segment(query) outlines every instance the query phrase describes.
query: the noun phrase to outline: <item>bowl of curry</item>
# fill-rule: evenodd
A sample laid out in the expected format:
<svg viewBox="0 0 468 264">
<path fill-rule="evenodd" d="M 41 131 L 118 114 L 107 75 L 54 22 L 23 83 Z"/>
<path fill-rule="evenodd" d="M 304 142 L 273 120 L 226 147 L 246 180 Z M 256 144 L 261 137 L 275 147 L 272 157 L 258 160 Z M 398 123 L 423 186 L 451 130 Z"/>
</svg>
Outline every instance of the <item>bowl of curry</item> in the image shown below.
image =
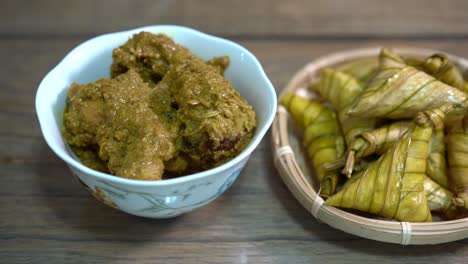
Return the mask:
<svg viewBox="0 0 468 264">
<path fill-rule="evenodd" d="M 255 56 L 243 47 L 233 42 L 181 26 L 150 26 L 131 30 L 98 36 L 81 44 L 74 49 L 53 69 L 47 74 L 40 84 L 36 96 L 36 110 L 43 135 L 50 148 L 68 165 L 74 176 L 99 200 L 110 206 L 134 215 L 155 218 L 164 218 L 176 216 L 207 204 L 215 199 L 231 186 L 272 123 L 277 104 L 275 91 Z"/>
</svg>

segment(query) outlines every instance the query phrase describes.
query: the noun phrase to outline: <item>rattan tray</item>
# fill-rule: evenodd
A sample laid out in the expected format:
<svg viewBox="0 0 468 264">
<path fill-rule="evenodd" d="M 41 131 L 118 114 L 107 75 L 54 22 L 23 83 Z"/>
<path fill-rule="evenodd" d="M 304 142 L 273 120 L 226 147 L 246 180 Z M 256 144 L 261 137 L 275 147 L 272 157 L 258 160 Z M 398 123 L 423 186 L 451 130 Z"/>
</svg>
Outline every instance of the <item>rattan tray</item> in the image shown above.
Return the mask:
<svg viewBox="0 0 468 264">
<path fill-rule="evenodd" d="M 468 218 L 458 220 L 427 223 L 413 223 L 374 219 L 361 216 L 329 206 L 323 205 L 323 199 L 317 194 L 318 186 L 314 180 L 313 173 L 306 164 L 304 156 L 300 146 L 300 139 L 295 132 L 285 107 L 279 106 L 272 128 L 272 141 L 274 153 L 274 163 L 283 180 L 298 201 L 318 220 L 340 230 L 369 239 L 406 245 L 411 244 L 437 244 L 468 238 Z M 280 95 L 281 96 L 288 91 L 309 96 L 315 96 L 306 90 L 308 84 L 317 81 L 319 76 L 319 70 L 324 67 L 332 67 L 351 60 L 379 55 L 380 47 L 373 47 L 336 53 L 319 58 L 306 65 L 295 74 Z M 441 51 L 415 48 L 392 48 L 399 54 L 406 56 L 423 57 Z M 468 60 L 448 54 L 449 58 L 465 70 L 468 70 Z"/>
</svg>

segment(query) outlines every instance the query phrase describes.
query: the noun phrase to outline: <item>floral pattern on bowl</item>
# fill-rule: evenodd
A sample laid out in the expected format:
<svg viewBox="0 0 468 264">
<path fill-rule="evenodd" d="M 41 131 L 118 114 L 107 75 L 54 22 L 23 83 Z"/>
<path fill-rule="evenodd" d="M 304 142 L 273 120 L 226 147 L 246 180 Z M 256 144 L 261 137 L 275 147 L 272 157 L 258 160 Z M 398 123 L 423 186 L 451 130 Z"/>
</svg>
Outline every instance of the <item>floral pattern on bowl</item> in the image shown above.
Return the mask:
<svg viewBox="0 0 468 264">
<path fill-rule="evenodd" d="M 198 183 L 194 183 L 183 187 L 174 189 L 169 192 L 146 192 L 137 190 L 133 190 L 104 180 L 98 180 L 93 183 L 86 183 L 87 180 L 79 177 L 79 172 L 75 172 L 74 175 L 78 181 L 86 187 L 93 195 L 96 199 L 113 208 L 123 210 L 129 207 L 128 204 L 132 204 L 132 214 L 149 217 L 153 217 L 162 218 L 176 216 L 207 204 L 214 200 L 232 186 L 239 175 L 246 162 L 242 162 L 240 167 L 235 170 L 222 182 L 218 181 L 215 183 L 211 181 L 206 181 Z M 211 189 L 215 184 L 219 186 L 214 194 L 202 198 L 200 194 L 204 193 L 207 188 Z M 138 208 L 134 208 L 133 204 L 138 204 Z"/>
</svg>

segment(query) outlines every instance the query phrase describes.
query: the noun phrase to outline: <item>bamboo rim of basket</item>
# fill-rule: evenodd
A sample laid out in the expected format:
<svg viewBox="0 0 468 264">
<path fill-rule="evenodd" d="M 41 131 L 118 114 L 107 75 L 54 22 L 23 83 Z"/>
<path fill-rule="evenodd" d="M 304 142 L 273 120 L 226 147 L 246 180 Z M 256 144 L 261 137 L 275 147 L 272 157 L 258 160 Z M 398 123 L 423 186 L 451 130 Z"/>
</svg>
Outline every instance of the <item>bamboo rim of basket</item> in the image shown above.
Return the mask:
<svg viewBox="0 0 468 264">
<path fill-rule="evenodd" d="M 284 107 L 279 105 L 272 129 L 272 137 L 274 164 L 283 180 L 296 199 L 317 219 L 337 229 L 366 238 L 386 242 L 402 244 L 437 244 L 468 238 L 468 218 L 456 220 L 425 223 L 414 223 L 372 219 L 347 212 L 331 206 L 322 205 L 324 201 L 317 193 L 305 174 L 301 171 L 289 142 L 288 133 L 288 114 Z M 287 92 L 294 92 L 299 88 L 311 82 L 316 76 L 321 68 L 336 65 L 351 60 L 373 56 L 376 56 L 382 47 L 372 47 L 340 52 L 321 57 L 309 63 L 296 73 L 280 94 L 281 97 Z M 415 48 L 393 48 L 397 53 L 402 55 L 422 57 L 432 54 L 441 52 L 436 50 Z M 463 70 L 468 70 L 468 60 L 453 55 L 447 54 L 449 58 L 460 66 Z"/>
</svg>

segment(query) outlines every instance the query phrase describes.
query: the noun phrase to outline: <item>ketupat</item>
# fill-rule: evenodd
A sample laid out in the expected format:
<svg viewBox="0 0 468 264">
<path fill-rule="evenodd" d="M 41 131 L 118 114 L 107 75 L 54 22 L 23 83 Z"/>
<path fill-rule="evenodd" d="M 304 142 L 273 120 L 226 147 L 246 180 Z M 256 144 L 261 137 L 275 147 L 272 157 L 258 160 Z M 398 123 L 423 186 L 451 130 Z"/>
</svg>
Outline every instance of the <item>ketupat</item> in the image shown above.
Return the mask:
<svg viewBox="0 0 468 264">
<path fill-rule="evenodd" d="M 411 127 L 412 123 L 411 121 L 397 121 L 383 126 L 371 131 L 365 132 L 358 136 L 349 148 L 355 152 L 357 157 L 363 157 L 368 156 L 372 154 L 382 154 L 388 149 Z"/>
<path fill-rule="evenodd" d="M 426 172 L 429 177 L 443 187 L 448 189 L 448 179 L 446 162 L 445 151 L 445 143 L 444 136 L 445 138 L 443 127 L 434 131 L 431 141 L 430 148 L 430 153 L 428 159 L 428 166 Z"/>
<path fill-rule="evenodd" d="M 447 219 L 456 219 L 468 216 L 467 215 L 467 211 L 462 210 L 458 207 L 452 202 L 454 195 L 451 191 L 443 187 L 426 175 L 423 182 L 427 201 L 430 212 L 438 212 L 442 214 Z M 346 181 L 342 188 L 347 188 L 345 187 L 349 185 L 358 180 L 358 177 L 354 177 Z"/>
<path fill-rule="evenodd" d="M 382 154 L 391 147 L 394 143 L 400 139 L 403 134 L 407 132 L 413 122 L 407 121 L 398 121 L 381 127 L 371 131 L 367 131 L 356 136 L 352 143 L 348 147 L 348 153 L 343 173 L 350 177 L 354 167 L 355 159 L 366 157 L 373 154 Z"/>
<path fill-rule="evenodd" d="M 367 168 L 352 178 L 352 182 L 348 184 L 325 202 L 327 205 L 358 210 L 401 221 L 420 222 L 427 222 L 432 220 L 424 188 L 424 181 L 431 137 L 434 130 L 442 126 L 446 112 L 450 110 L 451 105 L 445 105 L 440 109 L 431 110 L 418 114 L 412 126 L 397 143 L 376 161 L 371 163 Z"/>
<path fill-rule="evenodd" d="M 350 177 L 353 170 L 355 159 L 366 157 L 373 154 L 382 154 L 394 144 L 411 127 L 411 122 L 407 121 L 397 121 L 374 130 L 365 132 L 356 137 L 350 146 L 344 168 L 343 173 Z M 443 128 L 435 130 L 432 136 L 430 146 L 430 152 L 426 172 L 429 177 L 445 188 L 448 188 L 448 179 L 446 171 L 445 146 L 444 141 L 444 133 Z"/>
<path fill-rule="evenodd" d="M 296 124 L 304 131 L 304 143 L 310 160 L 321 184 L 321 195 L 326 196 L 331 196 L 335 191 L 339 176 L 338 171 L 328 171 L 323 168 L 324 163 L 333 161 L 342 158 L 344 154 L 344 140 L 335 114 L 332 110 L 321 104 L 294 94 L 287 94 L 280 99 L 281 103 L 287 108 Z"/>
<path fill-rule="evenodd" d="M 353 102 L 356 97 L 361 93 L 363 89 L 356 79 L 349 75 L 335 70 L 330 68 L 326 68 L 321 71 L 321 76 L 318 85 L 312 85 L 308 88 L 318 93 L 321 97 L 325 99 L 331 103 L 337 112 L 338 112 Z"/>
<path fill-rule="evenodd" d="M 468 97 L 459 86 L 458 90 L 447 85 L 457 86 L 458 70 L 453 63 L 444 60 L 444 55 L 436 54 L 425 59 L 410 60 L 402 61 L 399 56 L 388 52 L 386 60 L 380 59 L 385 67 L 380 67 L 378 76 L 372 79 L 372 84 L 379 84 L 383 87 L 387 85 L 390 79 L 402 78 L 398 74 L 414 67 L 415 74 L 425 74 L 432 78 L 431 82 L 437 82 L 435 94 L 439 94 L 441 98 L 430 98 L 431 92 L 426 97 L 422 96 L 418 100 L 426 105 L 418 105 L 414 108 L 398 109 L 399 115 L 392 116 L 393 112 L 388 115 L 376 115 L 370 113 L 374 122 L 372 126 L 362 126 L 369 128 L 351 135 L 345 133 L 346 139 L 356 139 L 347 141 L 348 148 L 352 148 L 357 152 L 356 157 L 382 153 L 393 145 L 408 130 L 410 122 L 404 120 L 424 111 L 426 120 L 431 115 L 432 119 L 439 120 L 444 119 L 438 110 L 432 110 L 438 107 L 456 108 L 446 119 L 446 124 L 450 124 L 452 120 L 456 120 L 459 116 L 463 116 L 468 105 Z M 364 76 L 363 80 L 371 76 L 370 67 L 364 70 L 354 67 L 364 61 L 355 60 L 341 65 L 334 69 L 323 69 L 320 81 L 308 87 L 332 105 L 336 111 L 343 131 L 351 131 L 356 128 L 355 123 L 348 120 L 352 119 L 361 120 L 365 123 L 370 119 L 359 115 L 354 115 L 353 108 L 361 98 L 356 98 L 368 92 L 364 82 L 357 76 Z M 451 199 L 465 206 L 464 199 L 468 198 L 455 197 L 447 188 L 447 175 L 445 161 L 445 152 L 443 122 L 436 122 L 437 124 L 432 131 L 429 143 L 425 142 L 427 147 L 425 166 L 415 165 L 415 168 L 425 167 L 425 170 L 417 171 L 421 174 L 426 174 L 418 184 L 417 192 L 424 190 L 426 201 L 426 206 L 432 211 L 437 211 L 445 215 L 446 219 L 454 219 L 467 216 L 468 211 L 455 205 Z M 362 134 L 371 134 L 376 124 L 390 121 L 384 119 L 400 119 L 395 123 L 402 123 L 402 127 L 396 128 L 397 124 L 392 124 L 394 131 L 381 131 L 380 143 L 374 145 L 362 140 Z M 365 168 L 377 157 L 374 155 L 370 158 L 360 159 L 356 166 L 364 164 L 364 171 L 358 173 L 341 187 L 341 191 L 362 182 L 362 177 L 369 168 Z M 335 171 L 341 161 L 341 168 L 344 163 L 344 158 L 331 162 L 325 163 L 324 167 Z M 407 107 L 407 104 L 418 103 L 410 96 L 404 100 L 397 107 Z M 425 89 L 424 84 L 419 87 L 411 87 L 416 95 L 421 89 Z M 389 89 L 396 89 L 391 93 L 397 93 L 402 88 L 395 84 Z M 356 96 L 355 87 L 360 84 L 362 92 Z M 401 85 L 408 85 L 407 80 L 401 80 Z M 468 87 L 468 82 L 462 82 L 464 88 Z M 411 191 L 407 194 L 419 198 Z M 415 179 L 414 174 L 412 179 L 406 179 L 408 183 Z M 406 76 L 410 79 L 414 76 L 410 74 Z M 350 125 L 346 128 L 346 120 Z M 418 217 L 417 213 L 410 217 Z M 421 122 L 421 117 L 415 122 Z M 350 143 L 357 144 L 350 147 Z M 408 84 L 411 86 L 418 82 Z M 350 96 L 346 95 L 351 90 Z M 447 63 L 452 64 L 448 68 Z M 370 107 L 368 111 L 374 111 Z M 378 108 L 382 106 L 374 105 Z M 410 204 L 410 200 L 405 200 Z M 413 213 L 408 211 L 408 215 Z"/>
<path fill-rule="evenodd" d="M 422 70 L 439 80 L 466 93 L 468 90 L 465 89 L 464 84 L 464 80 L 462 74 L 458 68 L 452 63 L 449 60 L 446 55 L 440 54 L 434 54 L 426 59 L 420 66 Z"/>
<path fill-rule="evenodd" d="M 365 131 L 372 130 L 375 126 L 377 120 L 373 119 L 356 117 L 351 117 L 346 114 L 348 108 L 351 104 L 363 90 L 362 85 L 353 77 L 345 73 L 334 70 L 330 68 L 326 68 L 322 70 L 320 80 L 318 84 L 310 85 L 309 90 L 315 91 L 323 98 L 331 103 L 337 112 L 346 143 L 348 144 L 353 140 L 355 136 Z"/>
<path fill-rule="evenodd" d="M 348 110 L 347 114 L 351 116 L 387 118 L 393 119 L 404 118 L 410 118 L 414 116 L 419 112 L 439 107 L 446 103 L 451 103 L 454 107 L 454 113 L 461 111 L 468 106 L 468 95 L 459 90 L 448 85 L 438 80 L 432 76 L 411 66 L 408 66 L 402 58 L 387 49 L 382 49 L 379 57 L 380 67 L 377 73 L 363 93 L 359 96 Z"/>
<path fill-rule="evenodd" d="M 423 71 L 441 81 L 464 92 L 468 92 L 468 88 L 464 84 L 464 80 L 461 72 L 454 63 L 451 62 L 446 55 L 442 54 L 434 54 L 424 59 L 416 58 L 413 57 L 405 58 L 404 59 L 408 66 L 412 66 L 418 69 Z"/>
<path fill-rule="evenodd" d="M 378 120 L 373 118 L 352 117 L 346 114 L 346 109 L 338 113 L 338 119 L 340 120 L 340 124 L 344 135 L 346 144 L 350 145 L 357 136 L 365 132 L 373 130 L 378 124 Z"/>
<path fill-rule="evenodd" d="M 337 67 L 336 70 L 346 74 L 348 74 L 355 78 L 361 85 L 365 86 L 368 81 L 372 78 L 375 72 L 378 67 L 378 59 L 374 57 L 369 58 L 365 58 L 353 60 L 349 62 L 343 64 Z"/>
<path fill-rule="evenodd" d="M 448 161 L 449 165 L 450 177 L 456 197 L 454 201 L 458 206 L 463 206 L 468 210 L 468 114 L 450 127 L 447 137 Z"/>
<path fill-rule="evenodd" d="M 424 179 L 424 188 L 426 196 L 429 209 L 434 212 L 439 212 L 443 214 L 447 219 L 454 219 L 466 216 L 466 213 L 461 210 L 452 202 L 454 194 L 445 188 L 441 186 L 426 176 Z"/>
</svg>

